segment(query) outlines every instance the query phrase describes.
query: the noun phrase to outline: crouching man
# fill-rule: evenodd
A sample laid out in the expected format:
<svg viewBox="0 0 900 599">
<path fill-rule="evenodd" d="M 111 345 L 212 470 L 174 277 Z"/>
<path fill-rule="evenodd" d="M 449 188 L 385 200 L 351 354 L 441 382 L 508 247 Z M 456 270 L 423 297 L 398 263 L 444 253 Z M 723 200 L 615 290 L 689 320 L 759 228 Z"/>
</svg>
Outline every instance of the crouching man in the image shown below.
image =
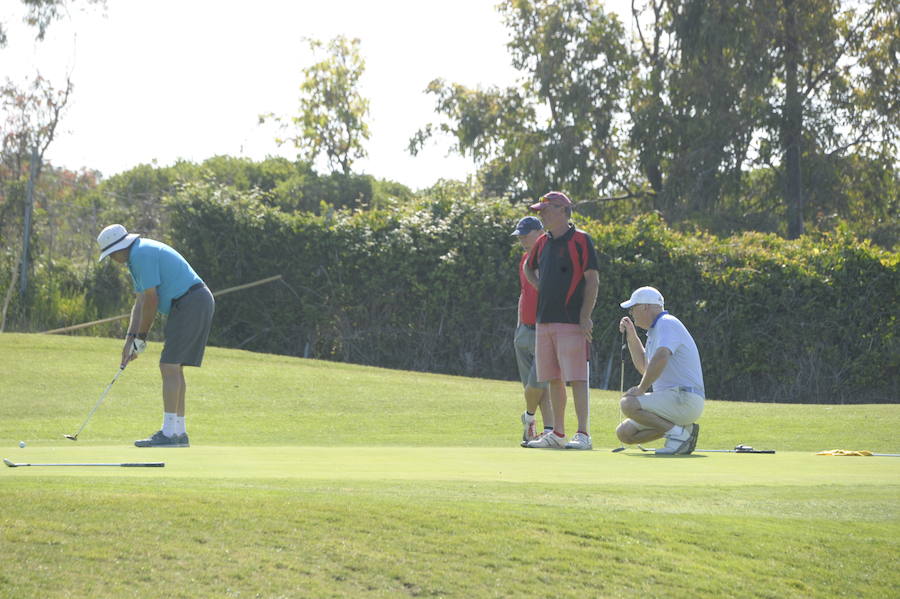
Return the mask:
<svg viewBox="0 0 900 599">
<path fill-rule="evenodd" d="M 632 362 L 642 376 L 640 383 L 626 391 L 620 402 L 621 409 L 626 418 L 616 429 L 617 438 L 624 444 L 640 444 L 665 437 L 665 446 L 656 450 L 656 454 L 673 455 L 685 455 L 694 452 L 700 428 L 696 423 L 703 411 L 705 395 L 701 364 L 698 349 L 691 335 L 679 319 L 664 310 L 664 297 L 654 287 L 641 287 L 633 292 L 629 300 L 621 303 L 621 307 L 629 310 L 630 318 L 626 316 L 620 320 L 619 330 L 625 333 Z M 647 346 L 643 345 L 638 337 L 635 325 L 647 331 Z"/>
</svg>

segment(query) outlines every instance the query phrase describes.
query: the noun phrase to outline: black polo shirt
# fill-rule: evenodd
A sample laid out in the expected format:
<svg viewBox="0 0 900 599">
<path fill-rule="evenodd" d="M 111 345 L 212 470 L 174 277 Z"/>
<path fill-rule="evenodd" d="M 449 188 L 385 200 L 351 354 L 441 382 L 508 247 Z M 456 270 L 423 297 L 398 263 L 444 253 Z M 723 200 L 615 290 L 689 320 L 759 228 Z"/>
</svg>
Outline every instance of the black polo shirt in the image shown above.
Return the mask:
<svg viewBox="0 0 900 599">
<path fill-rule="evenodd" d="M 598 270 L 598 262 L 593 242 L 588 234 L 570 225 L 568 232 L 556 239 L 548 232 L 540 239 L 529 259 L 529 266 L 538 270 L 539 278 L 537 316 L 536 323 L 558 323 L 579 324 L 584 295 L 585 282 L 584 273 L 588 270 Z M 573 276 L 579 277 L 573 285 Z M 578 262 L 573 264 L 573 258 Z"/>
</svg>

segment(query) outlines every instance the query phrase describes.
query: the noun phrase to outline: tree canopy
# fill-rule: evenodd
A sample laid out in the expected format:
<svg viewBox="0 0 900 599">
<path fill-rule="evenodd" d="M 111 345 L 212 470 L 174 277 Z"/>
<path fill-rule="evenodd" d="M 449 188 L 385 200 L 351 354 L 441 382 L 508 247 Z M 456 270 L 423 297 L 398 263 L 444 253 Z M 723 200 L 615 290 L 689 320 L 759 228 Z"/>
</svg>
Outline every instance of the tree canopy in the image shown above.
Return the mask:
<svg viewBox="0 0 900 599">
<path fill-rule="evenodd" d="M 319 156 L 324 156 L 332 170 L 340 170 L 345 176 L 351 174 L 353 162 L 368 155 L 363 145 L 370 135 L 366 120 L 369 110 L 369 101 L 360 94 L 359 87 L 360 80 L 365 70 L 365 62 L 360 53 L 360 40 L 338 36 L 326 43 L 313 39 L 307 40 L 312 51 L 317 54 L 326 53 L 321 60 L 303 69 L 304 79 L 300 87 L 299 114 L 290 118 L 274 117 L 288 132 L 288 137 L 277 139 L 279 143 L 291 142 L 301 153 L 301 158 L 313 164 Z M 263 121 L 273 115 L 263 115 Z"/>
<path fill-rule="evenodd" d="M 624 198 L 633 202 L 629 210 L 604 209 L 593 213 L 610 215 L 654 209 L 672 223 L 692 222 L 724 232 L 755 228 L 797 237 L 807 224 L 828 228 L 837 220 L 855 220 L 863 213 L 859 229 L 896 235 L 898 210 L 898 70 L 900 20 L 891 1 L 785 0 L 652 0 L 632 2 L 631 36 L 599 0 L 506 0 L 497 7 L 508 29 L 511 64 L 522 74 L 515 87 L 473 89 L 437 78 L 427 87 L 442 121 L 423 125 L 410 140 L 410 152 L 418 153 L 433 134 L 450 134 L 457 152 L 472 158 L 488 188 L 513 198 L 534 197 L 552 188 L 568 191 L 580 202 Z"/>
</svg>

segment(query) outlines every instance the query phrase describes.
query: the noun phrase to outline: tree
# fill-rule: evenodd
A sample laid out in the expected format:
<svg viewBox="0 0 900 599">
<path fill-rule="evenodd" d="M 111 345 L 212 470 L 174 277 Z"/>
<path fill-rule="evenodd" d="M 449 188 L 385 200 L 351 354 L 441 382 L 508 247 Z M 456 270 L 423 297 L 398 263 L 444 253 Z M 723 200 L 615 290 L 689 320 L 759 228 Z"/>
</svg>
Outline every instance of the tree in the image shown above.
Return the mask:
<svg viewBox="0 0 900 599">
<path fill-rule="evenodd" d="M 313 39 L 307 40 L 313 53 L 318 54 L 325 50 L 327 55 L 320 61 L 302 70 L 305 78 L 301 85 L 299 115 L 288 120 L 296 128 L 291 137 L 276 140 L 281 144 L 289 141 L 301 151 L 301 157 L 311 163 L 324 154 L 332 170 L 339 169 L 345 175 L 349 175 L 354 161 L 367 155 L 363 143 L 370 135 L 365 119 L 369 113 L 369 101 L 359 93 L 359 83 L 365 69 L 365 63 L 359 52 L 360 40 L 338 36 L 331 40 L 326 47 L 321 41 Z M 287 129 L 288 119 L 269 115 L 261 116 L 261 122 L 271 118 Z"/>
<path fill-rule="evenodd" d="M 776 43 L 772 51 L 775 59 L 767 122 L 760 125 L 762 143 L 760 157 L 765 164 L 774 165 L 779 154 L 788 211 L 788 238 L 801 236 L 811 212 L 820 212 L 829 195 L 847 193 L 840 189 L 823 189 L 818 182 L 831 177 L 822 177 L 817 173 L 806 174 L 806 165 L 823 164 L 854 154 L 861 157 L 896 156 L 899 126 L 896 95 L 900 90 L 896 74 L 898 19 L 896 6 L 880 0 L 842 5 L 836 0 L 782 1 L 777 13 Z"/>
<path fill-rule="evenodd" d="M 423 126 L 410 141 L 409 151 L 415 155 L 437 131 L 455 136 L 457 153 L 470 156 L 481 171 L 488 191 L 510 194 L 513 198 L 532 197 L 553 188 L 566 190 L 582 201 L 631 186 L 633 171 L 623 165 L 627 164 L 624 130 L 618 117 L 624 109 L 625 90 L 633 63 L 624 44 L 624 30 L 615 16 L 607 14 L 596 0 L 508 0 L 497 7 L 510 31 L 509 47 L 513 66 L 523 74 L 517 86 L 505 89 L 474 90 L 436 78 L 425 91 L 437 97 L 436 112 L 445 118 L 444 122 Z"/>
<path fill-rule="evenodd" d="M 43 41 L 50 24 L 61 17 L 70 4 L 75 4 L 78 0 L 32 0 L 20 0 L 27 8 L 27 12 L 24 18 L 25 23 L 37 29 L 36 40 Z M 0 49 L 8 43 L 8 36 L 4 24 L 0 21 Z M 106 5 L 106 0 L 83 0 L 89 4 Z"/>
<path fill-rule="evenodd" d="M 722 209 L 721 198 L 740 189 L 761 104 L 770 79 L 766 58 L 771 28 L 761 19 L 759 7 L 769 0 L 759 0 L 755 3 L 655 0 L 641 8 L 631 2 L 637 42 L 633 46 L 640 63 L 632 82 L 632 95 L 629 109 L 632 117 L 631 141 L 640 159 L 640 166 L 653 191 L 653 207 L 673 221 L 715 215 Z"/>
<path fill-rule="evenodd" d="M 24 297 L 29 267 L 29 251 L 34 197 L 33 191 L 41 173 L 44 154 L 54 138 L 57 127 L 72 90 L 72 81 L 67 79 L 65 90 L 57 90 L 45 79 L 38 75 L 28 87 L 20 88 L 8 81 L 0 90 L 0 114 L 6 118 L 0 125 L 0 197 L 4 214 L 20 203 L 23 207 L 22 236 L 22 249 L 16 262 L 21 261 L 19 273 L 21 277 L 20 292 Z M 11 281 L 2 311 L 5 316 L 12 286 Z"/>
<path fill-rule="evenodd" d="M 64 90 L 56 89 L 38 73 L 31 82 L 19 87 L 8 79 L 0 90 L 0 185 L 0 245 L 9 246 L 3 226 L 18 220 L 6 217 L 14 207 L 21 204 L 23 208 L 22 231 L 22 248 L 12 265 L 12 274 L 5 296 L 0 317 L 0 332 L 5 328 L 7 312 L 17 267 L 21 275 L 20 292 L 24 299 L 29 269 L 29 248 L 31 236 L 34 190 L 40 176 L 46 151 L 53 139 L 62 114 L 73 88 L 71 79 L 67 76 Z M 42 42 L 51 23 L 59 19 L 71 4 L 79 0 L 20 0 L 27 9 L 24 20 L 27 25 L 37 28 L 36 39 Z M 0 49 L 8 44 L 8 34 L 4 23 L 0 22 Z M 105 5 L 106 0 L 83 0 L 89 4 Z M 22 166 L 28 163 L 27 178 Z"/>
<path fill-rule="evenodd" d="M 889 1 L 879 0 L 841 5 L 835 0 L 744 0 L 651 0 L 632 4 L 640 65 L 632 85 L 631 111 L 632 120 L 631 141 L 639 157 L 640 168 L 653 190 L 654 206 L 671 220 L 693 219 L 708 222 L 735 222 L 744 214 L 749 174 L 753 168 L 765 168 L 776 175 L 763 195 L 780 198 L 779 204 L 751 208 L 782 217 L 783 231 L 790 237 L 798 237 L 813 214 L 832 213 L 836 198 L 848 198 L 860 184 L 832 175 L 839 166 L 866 164 L 877 172 L 896 154 L 898 85 L 895 65 L 898 14 Z M 897 187 L 887 182 L 878 192 L 866 191 L 870 202 L 884 205 L 882 192 Z M 754 177 L 752 185 L 757 186 L 764 178 Z M 866 174 L 866 187 L 875 178 Z"/>
</svg>

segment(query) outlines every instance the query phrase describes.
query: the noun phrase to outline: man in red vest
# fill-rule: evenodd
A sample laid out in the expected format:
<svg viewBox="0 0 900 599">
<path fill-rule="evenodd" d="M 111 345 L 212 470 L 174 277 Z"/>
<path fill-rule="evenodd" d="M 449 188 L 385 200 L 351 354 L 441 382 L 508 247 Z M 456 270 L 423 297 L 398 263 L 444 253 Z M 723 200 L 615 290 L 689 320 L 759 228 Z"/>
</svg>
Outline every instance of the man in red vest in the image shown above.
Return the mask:
<svg viewBox="0 0 900 599">
<path fill-rule="evenodd" d="M 591 316 L 596 302 L 599 284 L 598 263 L 592 239 L 588 234 L 575 228 L 570 219 L 574 205 L 564 193 L 554 191 L 546 194 L 530 209 L 539 212 L 546 233 L 535 243 L 523 268 L 527 280 L 538 289 L 536 340 L 537 377 L 539 381 L 548 381 L 554 416 L 554 430 L 528 443 L 527 447 L 590 450 L 588 376 L 589 344 L 592 338 L 593 322 Z M 565 432 L 566 382 L 571 385 L 579 429 L 567 444 Z"/>
<path fill-rule="evenodd" d="M 533 216 L 526 216 L 519 221 L 512 235 L 517 237 L 524 251 L 519 263 L 520 294 L 518 304 L 518 318 L 514 341 L 514 346 L 520 378 L 523 384 L 526 409 L 521 418 L 523 426 L 523 446 L 537 437 L 535 417 L 536 409 L 540 406 L 545 433 L 553 430 L 553 413 L 546 383 L 537 381 L 535 356 L 536 315 L 538 296 L 537 289 L 528 282 L 523 271 L 523 267 L 531 249 L 543 233 L 543 226 L 540 220 Z"/>
</svg>

